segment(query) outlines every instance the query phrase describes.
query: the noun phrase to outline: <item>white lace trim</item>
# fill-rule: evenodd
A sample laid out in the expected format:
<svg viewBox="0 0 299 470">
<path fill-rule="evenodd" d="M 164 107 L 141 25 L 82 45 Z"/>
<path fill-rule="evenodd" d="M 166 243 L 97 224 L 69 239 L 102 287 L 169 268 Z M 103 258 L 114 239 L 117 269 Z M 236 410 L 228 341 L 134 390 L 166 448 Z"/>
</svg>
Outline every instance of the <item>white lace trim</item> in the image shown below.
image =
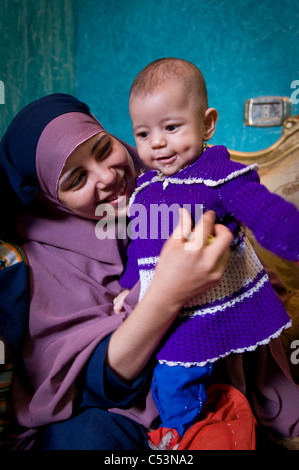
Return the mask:
<svg viewBox="0 0 299 470">
<path fill-rule="evenodd" d="M 170 184 L 178 184 L 180 185 L 185 184 L 189 185 L 194 184 L 203 184 L 209 187 L 215 187 L 233 179 L 243 174 L 252 170 L 258 170 L 259 166 L 258 164 L 253 164 L 240 169 L 235 171 L 231 173 L 225 177 L 218 180 L 199 178 L 192 177 L 183 179 L 177 178 L 168 177 L 160 173 L 155 176 L 149 181 L 147 181 L 142 184 L 135 190 L 130 199 L 129 205 L 131 206 L 133 203 L 137 194 L 141 192 L 144 188 L 148 186 L 152 183 L 159 182 L 163 182 L 163 190 Z"/>
<path fill-rule="evenodd" d="M 266 273 L 253 287 L 241 295 L 220 305 L 215 306 L 213 307 L 209 307 L 191 312 L 183 312 L 178 316 L 183 317 L 188 316 L 191 318 L 198 316 L 204 316 L 208 314 L 214 314 L 217 312 L 219 312 L 235 306 L 238 303 L 249 297 L 252 297 L 254 293 L 258 292 L 261 288 L 268 280 L 268 276 Z"/>
<path fill-rule="evenodd" d="M 137 260 L 138 265 L 140 266 L 153 265 L 155 266 L 157 263 L 159 259 L 159 257 L 157 256 L 155 257 L 151 257 L 141 258 Z"/>
</svg>

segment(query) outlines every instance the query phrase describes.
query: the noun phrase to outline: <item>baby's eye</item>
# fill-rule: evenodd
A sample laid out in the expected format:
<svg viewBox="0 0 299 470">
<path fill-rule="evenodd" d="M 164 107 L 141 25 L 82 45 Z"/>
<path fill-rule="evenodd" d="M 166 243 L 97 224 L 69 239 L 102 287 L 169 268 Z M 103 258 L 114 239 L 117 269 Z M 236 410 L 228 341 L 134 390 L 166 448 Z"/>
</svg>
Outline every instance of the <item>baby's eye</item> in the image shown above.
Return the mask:
<svg viewBox="0 0 299 470">
<path fill-rule="evenodd" d="M 171 124 L 166 126 L 166 130 L 169 132 L 172 132 L 178 129 L 179 125 L 177 124 Z"/>
<path fill-rule="evenodd" d="M 137 135 L 138 138 L 144 139 L 148 137 L 149 133 L 145 131 L 141 131 L 143 132 L 139 132 Z"/>
</svg>

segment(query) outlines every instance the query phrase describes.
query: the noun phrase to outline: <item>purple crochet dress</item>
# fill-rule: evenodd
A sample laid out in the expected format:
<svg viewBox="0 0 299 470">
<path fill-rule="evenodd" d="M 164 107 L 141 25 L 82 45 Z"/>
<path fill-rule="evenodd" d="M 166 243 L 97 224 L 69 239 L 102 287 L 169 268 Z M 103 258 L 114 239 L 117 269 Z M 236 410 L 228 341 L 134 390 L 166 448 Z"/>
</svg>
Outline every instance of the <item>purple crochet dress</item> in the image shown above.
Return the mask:
<svg viewBox="0 0 299 470">
<path fill-rule="evenodd" d="M 141 175 L 137 181 L 137 188 L 130 201 L 132 240 L 128 253 L 128 264 L 121 282 L 122 287 L 131 289 L 140 278 L 141 282 L 140 298 L 142 298 L 152 279 L 161 249 L 167 237 L 162 232 L 165 228 L 165 224 L 153 217 L 152 209 L 162 204 L 183 206 L 190 205 L 192 218 L 196 221 L 196 206 L 203 204 L 203 211 L 212 210 L 216 212 L 218 220 L 230 227 L 235 236 L 228 264 L 220 284 L 186 303 L 160 346 L 157 356 L 158 361 L 169 365 L 196 366 L 203 366 L 231 353 L 254 350 L 257 346 L 268 343 L 271 339 L 280 335 L 283 329 L 291 326 L 291 321 L 272 287 L 268 277 L 242 229 L 238 221 L 242 221 L 252 231 L 261 245 L 283 258 L 295 261 L 299 259 L 299 213 L 294 205 L 271 193 L 259 181 L 259 177 L 256 171 L 257 165 L 246 166 L 232 161 L 225 146 L 213 146 L 204 151 L 200 158 L 188 167 L 168 177 L 154 170 Z M 170 219 L 168 236 L 172 231 L 176 221 Z M 137 209 L 135 216 L 131 214 Z"/>
</svg>

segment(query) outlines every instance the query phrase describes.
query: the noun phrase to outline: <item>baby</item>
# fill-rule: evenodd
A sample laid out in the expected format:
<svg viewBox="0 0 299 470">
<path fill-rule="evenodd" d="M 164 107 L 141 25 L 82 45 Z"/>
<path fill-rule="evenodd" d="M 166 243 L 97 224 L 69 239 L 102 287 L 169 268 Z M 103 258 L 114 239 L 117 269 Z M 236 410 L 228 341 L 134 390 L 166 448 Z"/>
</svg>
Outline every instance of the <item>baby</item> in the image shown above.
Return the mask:
<svg viewBox="0 0 299 470">
<path fill-rule="evenodd" d="M 227 225 L 234 235 L 230 258 L 221 283 L 200 296 L 189 301 L 179 314 L 177 319 L 159 347 L 152 388 L 153 395 L 160 413 L 162 427 L 176 429 L 181 436 L 199 416 L 206 399 L 206 388 L 212 379 L 212 373 L 215 361 L 230 354 L 250 351 L 280 335 L 283 329 L 292 325 L 289 318 L 271 285 L 268 277 L 241 227 L 241 222 L 252 230 L 257 240 L 267 249 L 286 259 L 296 261 L 299 257 L 299 213 L 295 207 L 278 196 L 269 192 L 259 181 L 256 165 L 247 166 L 231 161 L 228 151 L 224 146 L 208 146 L 204 143 L 210 140 L 214 134 L 218 117 L 217 109 L 209 108 L 205 81 L 199 69 L 190 62 L 173 58 L 164 58 L 151 63 L 136 77 L 131 88 L 129 105 L 135 140 L 140 157 L 147 166 L 154 169 L 141 175 L 137 180 L 137 188 L 130 201 L 130 217 L 133 224 L 138 211 L 138 224 L 143 227 L 143 236 L 133 237 L 128 253 L 128 264 L 120 284 L 125 289 L 131 289 L 140 278 L 140 299 L 151 282 L 165 238 L 160 222 L 150 217 L 153 205 L 189 207 L 192 218 L 196 222 L 196 207 L 201 203 L 203 211 L 214 210 L 218 222 Z M 169 236 L 175 226 L 174 217 L 169 222 Z M 153 223 L 157 236 L 153 237 Z M 127 294 L 126 290 L 121 295 L 121 300 Z M 116 313 L 121 309 L 116 302 Z"/>
</svg>

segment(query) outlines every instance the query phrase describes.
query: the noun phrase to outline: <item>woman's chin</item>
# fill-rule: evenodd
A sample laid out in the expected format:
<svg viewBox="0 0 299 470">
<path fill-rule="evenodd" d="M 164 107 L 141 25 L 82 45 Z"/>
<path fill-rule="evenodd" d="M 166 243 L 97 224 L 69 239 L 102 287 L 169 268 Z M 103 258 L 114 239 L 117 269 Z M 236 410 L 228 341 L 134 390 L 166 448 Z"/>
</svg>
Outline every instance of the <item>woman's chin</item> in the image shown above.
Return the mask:
<svg viewBox="0 0 299 470">
<path fill-rule="evenodd" d="M 95 219 L 98 220 L 105 218 L 105 220 L 115 220 L 123 217 L 127 217 L 128 211 L 128 196 L 125 194 L 112 201 L 101 203 L 98 204 L 95 211 Z"/>
</svg>

